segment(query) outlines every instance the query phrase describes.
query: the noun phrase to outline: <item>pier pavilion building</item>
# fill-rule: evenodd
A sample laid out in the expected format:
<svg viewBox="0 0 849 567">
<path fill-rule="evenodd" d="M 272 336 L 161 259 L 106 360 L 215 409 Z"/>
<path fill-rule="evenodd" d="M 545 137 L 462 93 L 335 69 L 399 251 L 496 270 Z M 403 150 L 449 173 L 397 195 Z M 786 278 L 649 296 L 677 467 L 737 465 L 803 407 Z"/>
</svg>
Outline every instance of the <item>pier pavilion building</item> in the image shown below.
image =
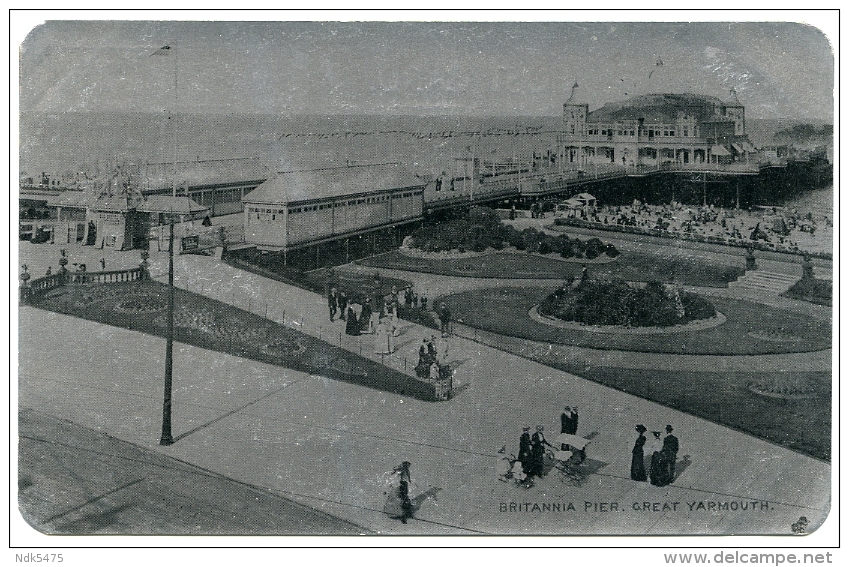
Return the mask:
<svg viewBox="0 0 849 567">
<path fill-rule="evenodd" d="M 747 137 L 744 106 L 737 101 L 725 102 L 715 97 L 688 93 L 680 94 L 643 94 L 621 102 L 607 103 L 597 110 L 589 111 L 589 104 L 567 101 L 563 106 L 563 131 L 557 137 L 558 160 L 561 169 L 582 169 L 611 164 L 637 170 L 641 168 L 656 168 L 668 164 L 685 169 L 698 169 L 700 165 L 729 166 L 734 169 L 735 164 L 747 164 L 756 150 Z"/>
</svg>

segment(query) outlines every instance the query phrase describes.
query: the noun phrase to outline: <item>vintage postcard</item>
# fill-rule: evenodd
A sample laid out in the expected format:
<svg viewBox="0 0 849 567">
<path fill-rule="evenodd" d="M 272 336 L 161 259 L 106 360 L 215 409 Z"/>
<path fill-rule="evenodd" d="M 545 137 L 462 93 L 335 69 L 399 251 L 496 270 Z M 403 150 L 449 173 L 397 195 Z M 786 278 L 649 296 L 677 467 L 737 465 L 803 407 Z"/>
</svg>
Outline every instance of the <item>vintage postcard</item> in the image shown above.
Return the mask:
<svg viewBox="0 0 849 567">
<path fill-rule="evenodd" d="M 695 11 L 687 22 L 572 21 L 567 11 L 552 21 L 214 21 L 50 19 L 31 28 L 20 44 L 17 284 L 17 447 L 17 512 L 34 531 L 51 535 L 788 536 L 813 534 L 833 512 L 833 267 L 837 225 L 833 194 L 836 37 L 796 17 L 717 22 Z"/>
</svg>

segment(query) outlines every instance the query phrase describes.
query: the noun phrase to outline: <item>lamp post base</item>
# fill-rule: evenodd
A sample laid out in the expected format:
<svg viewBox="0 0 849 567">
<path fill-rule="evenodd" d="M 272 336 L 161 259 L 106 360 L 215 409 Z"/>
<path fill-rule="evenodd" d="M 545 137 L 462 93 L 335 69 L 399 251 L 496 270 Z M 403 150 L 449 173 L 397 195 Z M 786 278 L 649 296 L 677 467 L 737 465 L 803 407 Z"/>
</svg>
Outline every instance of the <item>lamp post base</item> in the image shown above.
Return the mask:
<svg viewBox="0 0 849 567">
<path fill-rule="evenodd" d="M 159 443 L 162 446 L 168 446 L 172 445 L 175 442 L 172 436 L 162 436 Z"/>
</svg>

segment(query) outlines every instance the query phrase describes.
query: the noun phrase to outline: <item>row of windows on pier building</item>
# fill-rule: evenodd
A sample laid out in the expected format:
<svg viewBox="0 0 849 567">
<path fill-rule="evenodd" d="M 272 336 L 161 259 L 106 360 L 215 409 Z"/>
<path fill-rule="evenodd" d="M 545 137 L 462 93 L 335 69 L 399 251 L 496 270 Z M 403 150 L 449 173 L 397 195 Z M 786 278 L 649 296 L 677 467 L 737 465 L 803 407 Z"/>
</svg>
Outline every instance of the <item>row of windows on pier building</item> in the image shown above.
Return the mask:
<svg viewBox="0 0 849 567">
<path fill-rule="evenodd" d="M 712 123 L 668 124 L 642 125 L 635 121 L 631 123 L 586 123 L 582 131 L 577 134 L 573 132 L 567 132 L 566 137 L 581 136 L 588 139 L 603 140 L 632 139 L 679 138 L 692 138 L 743 135 L 743 126 L 741 122 L 725 121 Z"/>
<path fill-rule="evenodd" d="M 291 206 L 286 208 L 250 207 L 246 207 L 247 212 L 252 215 L 256 215 L 256 219 L 261 220 L 276 220 L 278 215 L 285 213 L 291 215 L 301 213 L 307 213 L 313 211 L 321 211 L 329 209 L 337 209 L 347 206 L 364 205 L 368 205 L 414 197 L 416 194 L 412 192 L 402 194 L 382 196 L 348 200 L 322 204 L 313 204 L 305 206 Z"/>
<path fill-rule="evenodd" d="M 563 163 L 580 165 L 605 164 L 615 164 L 628 166 L 641 165 L 656 165 L 665 163 L 698 164 L 702 163 L 721 164 L 728 164 L 738 161 L 746 161 L 748 153 L 730 151 L 721 146 L 715 146 L 703 148 L 671 148 L 641 147 L 631 146 L 627 147 L 617 146 L 562 146 L 560 155 Z"/>
<path fill-rule="evenodd" d="M 245 224 L 246 242 L 260 245 L 282 247 L 340 235 L 348 234 L 388 225 L 392 223 L 421 217 L 423 213 L 422 188 L 379 195 L 335 198 L 324 202 L 279 204 L 250 203 L 250 198 L 245 199 Z"/>
</svg>

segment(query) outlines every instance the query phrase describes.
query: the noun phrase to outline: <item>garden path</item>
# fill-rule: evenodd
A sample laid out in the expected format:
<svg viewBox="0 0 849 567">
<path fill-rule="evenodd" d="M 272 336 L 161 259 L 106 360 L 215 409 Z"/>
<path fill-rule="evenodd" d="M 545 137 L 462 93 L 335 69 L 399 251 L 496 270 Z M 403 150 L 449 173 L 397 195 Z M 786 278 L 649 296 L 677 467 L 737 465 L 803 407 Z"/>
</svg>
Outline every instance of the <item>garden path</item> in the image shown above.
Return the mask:
<svg viewBox="0 0 849 567">
<path fill-rule="evenodd" d="M 198 430 L 169 448 L 158 447 L 157 414 L 161 397 L 162 339 L 22 306 L 20 403 L 78 423 L 94 424 L 100 431 L 271 491 L 383 533 L 672 534 L 788 533 L 790 525 L 804 514 L 815 528 L 828 515 L 831 465 L 729 429 L 460 337 L 451 340 L 451 357 L 457 367 L 459 394 L 453 400 L 435 405 L 183 345 L 176 347 L 175 432 Z M 553 428 L 564 403 L 582 407 L 580 433 L 594 438 L 588 455 L 599 468 L 580 486 L 572 486 L 551 473 L 529 491 L 496 480 L 495 469 L 503 445 L 511 452 L 522 426 L 540 423 Z M 323 296 L 247 273 L 202 256 L 181 256 L 176 259 L 177 285 L 256 312 L 262 304 L 272 318 L 314 329 L 330 325 Z M 634 423 L 644 422 L 652 429 L 674 424 L 686 464 L 674 485 L 660 489 L 628 478 Z M 413 477 L 420 491 L 439 490 L 437 501 L 426 501 L 407 527 L 382 515 L 381 475 L 403 459 L 413 461 Z M 519 502 L 575 504 L 575 513 L 505 512 L 501 506 Z M 744 502 L 767 502 L 754 512 L 688 511 L 688 504 Z M 420 337 L 433 331 L 411 324 L 406 328 L 401 350 L 414 351 Z M 166 254 L 152 256 L 152 272 L 161 281 L 168 263 Z M 617 502 L 620 512 L 612 514 L 593 507 L 594 503 Z M 653 502 L 679 502 L 677 509 L 652 511 Z M 748 364 L 760 366 L 762 357 L 749 357 Z M 469 283 L 445 281 L 446 289 Z M 532 377 L 517 387 L 516 376 Z M 119 370 L 133 367 L 132 377 Z"/>
</svg>

